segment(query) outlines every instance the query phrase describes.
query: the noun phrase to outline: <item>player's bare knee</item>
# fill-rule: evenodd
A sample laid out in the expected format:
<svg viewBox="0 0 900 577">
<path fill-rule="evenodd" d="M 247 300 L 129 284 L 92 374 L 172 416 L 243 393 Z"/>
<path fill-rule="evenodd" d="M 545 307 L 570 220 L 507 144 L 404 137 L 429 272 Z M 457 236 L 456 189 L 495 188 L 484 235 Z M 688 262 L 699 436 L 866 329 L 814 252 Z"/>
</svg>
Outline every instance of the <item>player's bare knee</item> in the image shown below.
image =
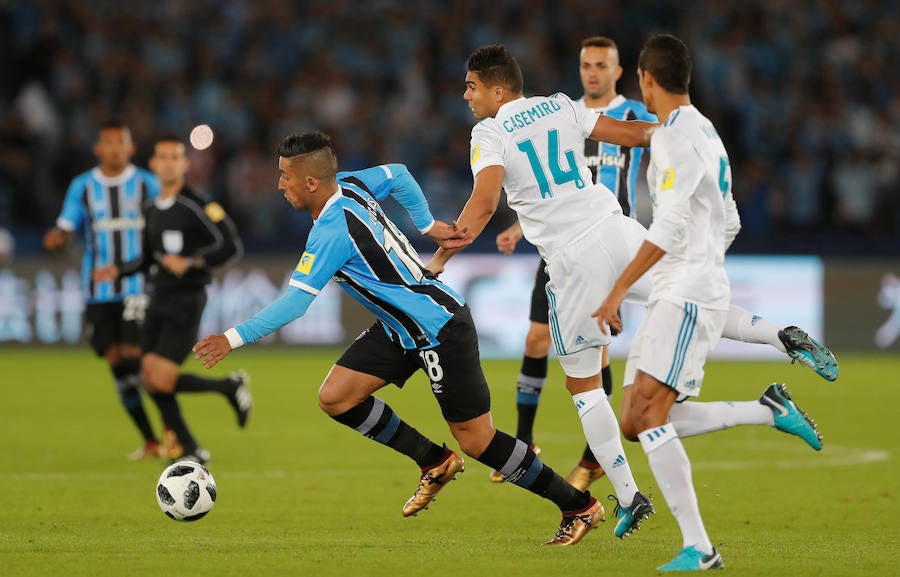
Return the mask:
<svg viewBox="0 0 900 577">
<path fill-rule="evenodd" d="M 359 403 L 354 403 L 343 394 L 340 391 L 338 387 L 332 385 L 326 380 L 320 387 L 318 392 L 317 399 L 318 405 L 321 410 L 332 417 L 343 413 Z"/>
<path fill-rule="evenodd" d="M 634 442 L 639 442 L 638 432 L 632 421 L 629 419 L 628 421 L 624 420 L 620 420 L 620 427 L 623 437 L 629 441 Z"/>
<path fill-rule="evenodd" d="M 468 456 L 474 458 L 478 458 L 488 446 L 490 439 L 486 439 L 481 435 L 472 431 L 465 432 L 454 432 L 454 436 L 463 452 Z"/>
</svg>

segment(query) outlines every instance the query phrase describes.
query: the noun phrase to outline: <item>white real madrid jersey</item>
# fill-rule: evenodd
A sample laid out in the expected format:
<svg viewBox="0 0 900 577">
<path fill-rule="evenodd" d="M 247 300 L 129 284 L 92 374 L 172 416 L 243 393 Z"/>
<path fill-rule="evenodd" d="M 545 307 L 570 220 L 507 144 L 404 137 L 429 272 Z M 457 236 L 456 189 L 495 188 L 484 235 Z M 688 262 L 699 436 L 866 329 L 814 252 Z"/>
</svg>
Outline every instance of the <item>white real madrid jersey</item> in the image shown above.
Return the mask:
<svg viewBox="0 0 900 577">
<path fill-rule="evenodd" d="M 665 300 L 678 303 L 688 301 L 712 309 L 728 309 L 730 297 L 730 285 L 724 266 L 724 254 L 739 229 L 739 220 L 731 189 L 731 171 L 726 150 L 712 123 L 690 104 L 675 109 L 653 135 L 651 141 L 651 159 L 647 176 L 653 210 L 653 217 L 647 239 L 667 252 L 655 267 L 650 301 Z"/>
<path fill-rule="evenodd" d="M 516 211 L 525 238 L 536 246 L 544 259 L 549 260 L 559 249 L 610 214 L 622 212 L 617 200 L 607 188 L 592 182 L 592 176 L 584 157 L 584 142 L 595 126 L 597 114 L 577 105 L 564 94 L 558 93 L 550 97 L 524 97 L 501 106 L 495 117 L 485 119 L 472 128 L 470 157 L 473 176 L 488 166 L 499 165 L 505 168 L 504 185 L 509 206 Z"/>
</svg>

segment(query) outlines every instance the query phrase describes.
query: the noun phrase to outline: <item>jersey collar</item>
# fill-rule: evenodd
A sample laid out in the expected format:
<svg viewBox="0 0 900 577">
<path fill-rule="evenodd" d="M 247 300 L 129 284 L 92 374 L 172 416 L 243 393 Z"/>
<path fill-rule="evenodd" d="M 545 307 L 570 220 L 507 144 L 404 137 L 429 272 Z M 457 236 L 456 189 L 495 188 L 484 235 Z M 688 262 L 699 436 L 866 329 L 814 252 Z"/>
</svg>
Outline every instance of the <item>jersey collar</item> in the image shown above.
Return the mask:
<svg viewBox="0 0 900 577">
<path fill-rule="evenodd" d="M 338 185 L 337 191 L 327 200 L 319 214 L 319 218 L 335 203 L 342 197 L 342 188 Z M 314 219 L 314 221 L 318 219 Z"/>
<path fill-rule="evenodd" d="M 583 97 L 580 99 L 582 103 L 587 108 L 595 112 L 604 112 L 618 107 L 625 103 L 627 99 L 621 94 L 617 94 L 606 106 L 602 107 L 592 108 L 588 107 Z"/>
<path fill-rule="evenodd" d="M 509 102 L 505 103 L 499 107 L 497 112 L 495 116 L 495 118 L 500 115 L 501 111 L 506 107 L 522 101 L 526 100 L 526 97 L 522 96 L 520 98 L 513 100 Z"/>
<path fill-rule="evenodd" d="M 108 177 L 103 174 L 99 167 L 95 167 L 92 171 L 92 176 L 103 185 L 107 187 L 115 186 L 119 186 L 123 184 L 133 177 L 136 171 L 136 167 L 132 164 L 128 164 L 126 168 L 119 175 L 112 177 Z"/>
</svg>

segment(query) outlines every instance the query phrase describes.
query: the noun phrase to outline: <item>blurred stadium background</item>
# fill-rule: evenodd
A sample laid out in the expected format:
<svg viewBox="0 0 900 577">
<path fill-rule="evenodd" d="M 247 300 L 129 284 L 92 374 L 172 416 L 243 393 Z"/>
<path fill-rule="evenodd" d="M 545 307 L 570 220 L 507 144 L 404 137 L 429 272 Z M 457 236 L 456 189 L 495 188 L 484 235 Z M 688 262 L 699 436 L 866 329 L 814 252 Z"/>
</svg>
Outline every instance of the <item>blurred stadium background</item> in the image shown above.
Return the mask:
<svg viewBox="0 0 900 577">
<path fill-rule="evenodd" d="M 471 116 L 461 97 L 466 56 L 479 44 L 505 42 L 523 65 L 528 93 L 581 95 L 576 57 L 583 37 L 604 34 L 618 41 L 624 73 L 618 91 L 639 99 L 634 70 L 640 46 L 652 32 L 671 31 L 688 41 L 696 64 L 691 96 L 722 132 L 735 170 L 734 189 L 744 223 L 730 259 L 737 301 L 779 321 L 801 323 L 837 350 L 898 350 L 900 341 L 900 46 L 900 9 L 894 0 L 611 2 L 576 0 L 396 2 L 245 0 L 213 1 L 133 0 L 125 4 L 110 0 L 0 0 L 0 343 L 76 342 L 80 331 L 77 248 L 63 258 L 46 256 L 40 247 L 41 234 L 54 223 L 70 178 L 96 164 L 91 151 L 99 122 L 115 114 L 129 122 L 139 149 L 134 162 L 145 167 L 154 137 L 168 131 L 187 137 L 193 127 L 207 123 L 216 135 L 211 148 L 192 150 L 189 183 L 220 201 L 235 219 L 250 251 L 244 261 L 216 284 L 203 330 L 220 330 L 252 313 L 277 295 L 310 227 L 309 216 L 293 214 L 275 189 L 275 145 L 287 133 L 321 128 L 335 137 L 343 169 L 356 169 L 383 162 L 405 162 L 423 185 L 436 217 L 450 220 L 461 208 L 472 186 L 467 157 Z M 500 211 L 467 260 L 456 261 L 446 277 L 472 300 L 488 355 L 519 356 L 535 255 L 526 247 L 518 259 L 496 256 L 492 238 L 510 219 L 509 211 Z M 322 297 L 307 318 L 277 337 L 284 342 L 340 344 L 368 321 L 337 292 Z"/>
</svg>

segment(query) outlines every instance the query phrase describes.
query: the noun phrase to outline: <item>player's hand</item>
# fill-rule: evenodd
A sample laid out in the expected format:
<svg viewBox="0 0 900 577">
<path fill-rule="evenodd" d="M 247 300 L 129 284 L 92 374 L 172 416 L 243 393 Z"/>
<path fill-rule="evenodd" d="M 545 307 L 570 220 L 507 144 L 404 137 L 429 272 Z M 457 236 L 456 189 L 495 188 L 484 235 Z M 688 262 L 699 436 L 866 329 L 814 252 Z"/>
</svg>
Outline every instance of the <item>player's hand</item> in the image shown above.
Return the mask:
<svg viewBox="0 0 900 577">
<path fill-rule="evenodd" d="M 190 267 L 190 260 L 180 255 L 170 254 L 166 254 L 161 257 L 160 264 L 165 270 L 178 277 L 181 277 Z"/>
<path fill-rule="evenodd" d="M 496 236 L 497 250 L 503 254 L 511 254 L 513 253 L 518 242 L 523 237 L 520 225 L 517 222 Z"/>
<path fill-rule="evenodd" d="M 98 267 L 93 270 L 92 276 L 92 280 L 96 282 L 115 281 L 120 275 L 119 268 L 115 265 L 105 265 L 107 266 Z"/>
<path fill-rule="evenodd" d="M 460 227 L 455 220 L 450 225 L 442 221 L 435 220 L 434 224 L 425 234 L 434 240 L 441 248 L 448 249 L 460 248 L 470 245 L 474 240 L 474 236 L 469 230 L 468 226 Z"/>
<path fill-rule="evenodd" d="M 607 327 L 619 332 L 622 332 L 622 322 L 618 312 L 625 295 L 624 291 L 615 286 L 613 290 L 596 311 L 590 315 L 592 318 L 596 318 L 600 329 L 603 334 L 609 334 Z"/>
<path fill-rule="evenodd" d="M 71 232 L 65 231 L 57 227 L 55 227 L 47 231 L 43 240 L 45 249 L 53 251 L 62 247 L 71 239 L 73 235 Z"/>
<path fill-rule="evenodd" d="M 227 338 L 222 334 L 208 336 L 196 343 L 192 349 L 195 354 L 194 358 L 198 360 L 203 364 L 205 368 L 210 368 L 214 366 L 231 352 L 232 348 Z"/>
<path fill-rule="evenodd" d="M 434 259 L 428 263 L 425 268 L 431 273 L 435 279 L 444 271 L 444 262 L 440 262 L 438 259 Z"/>
</svg>

